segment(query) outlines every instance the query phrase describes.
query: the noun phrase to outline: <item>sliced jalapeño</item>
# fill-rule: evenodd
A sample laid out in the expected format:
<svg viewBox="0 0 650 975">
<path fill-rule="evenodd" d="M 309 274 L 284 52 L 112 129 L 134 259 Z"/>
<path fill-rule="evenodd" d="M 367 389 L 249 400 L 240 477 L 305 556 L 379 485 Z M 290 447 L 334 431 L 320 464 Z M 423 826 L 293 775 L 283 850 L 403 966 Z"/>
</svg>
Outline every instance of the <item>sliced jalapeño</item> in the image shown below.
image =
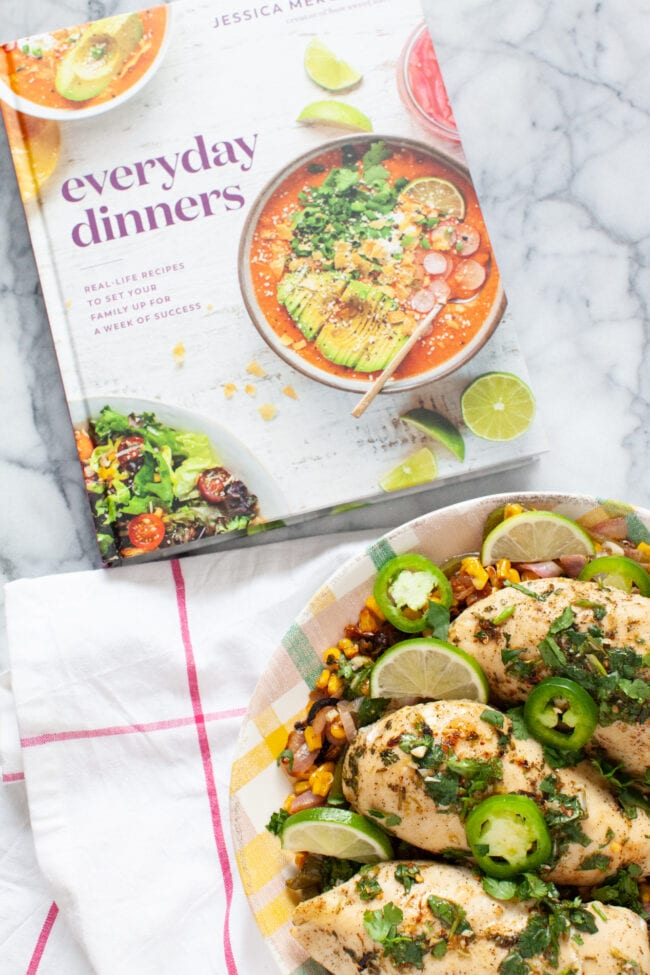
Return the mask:
<svg viewBox="0 0 650 975">
<path fill-rule="evenodd" d="M 530 692 L 524 707 L 524 717 L 526 725 L 532 736 L 541 743 L 565 751 L 578 751 L 590 740 L 598 723 L 598 706 L 591 696 L 577 683 L 571 679 L 553 676 L 543 680 Z"/>
<path fill-rule="evenodd" d="M 412 633 L 421 632 L 427 626 L 427 613 L 431 602 L 436 602 L 448 608 L 451 604 L 453 597 L 451 586 L 443 572 L 424 556 L 413 553 L 396 556 L 383 566 L 379 571 L 375 581 L 373 593 L 375 599 L 387 620 L 403 632 Z"/>
<path fill-rule="evenodd" d="M 465 824 L 467 840 L 477 865 L 488 875 L 500 879 L 506 879 L 522 873 L 534 871 L 550 860 L 552 849 L 552 840 L 542 813 L 533 799 L 516 794 L 490 796 L 472 810 Z"/>
<path fill-rule="evenodd" d="M 600 582 L 604 585 L 630 592 L 633 585 L 637 587 L 639 593 L 644 596 L 650 596 L 650 575 L 642 565 L 627 556 L 598 556 L 586 564 L 579 575 L 579 579 L 583 581 L 593 580 Z"/>
</svg>

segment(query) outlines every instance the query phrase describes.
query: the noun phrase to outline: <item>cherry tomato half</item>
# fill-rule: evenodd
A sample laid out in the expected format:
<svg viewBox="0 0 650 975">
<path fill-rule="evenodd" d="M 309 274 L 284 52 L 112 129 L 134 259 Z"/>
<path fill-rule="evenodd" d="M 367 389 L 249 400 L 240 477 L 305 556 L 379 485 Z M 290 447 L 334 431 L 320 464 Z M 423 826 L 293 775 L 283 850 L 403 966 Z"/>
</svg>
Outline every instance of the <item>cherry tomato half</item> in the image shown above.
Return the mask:
<svg viewBox="0 0 650 975">
<path fill-rule="evenodd" d="M 132 545 L 143 551 L 152 551 L 159 547 L 165 535 L 165 526 L 162 518 L 154 513 L 144 513 L 134 517 L 128 524 L 128 535 Z"/>
<path fill-rule="evenodd" d="M 222 467 L 213 467 L 202 472 L 198 479 L 197 484 L 198 489 L 203 498 L 210 503 L 215 504 L 222 503 L 226 497 L 226 488 L 231 478 L 231 473 Z"/>
<path fill-rule="evenodd" d="M 89 460 L 94 450 L 94 445 L 87 431 L 80 429 L 75 429 L 75 437 L 76 445 L 80 461 L 83 463 Z"/>
</svg>

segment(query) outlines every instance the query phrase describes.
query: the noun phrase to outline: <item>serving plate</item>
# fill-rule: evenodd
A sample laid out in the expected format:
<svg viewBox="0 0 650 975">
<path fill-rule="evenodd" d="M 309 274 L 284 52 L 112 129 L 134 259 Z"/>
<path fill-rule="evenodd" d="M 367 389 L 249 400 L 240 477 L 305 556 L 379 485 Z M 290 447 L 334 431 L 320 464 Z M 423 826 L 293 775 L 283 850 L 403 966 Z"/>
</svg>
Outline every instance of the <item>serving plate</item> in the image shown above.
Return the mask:
<svg viewBox="0 0 650 975">
<path fill-rule="evenodd" d="M 288 364 L 310 378 L 329 386 L 353 392 L 366 392 L 378 373 L 369 373 L 366 378 L 357 378 L 360 374 L 336 374 L 329 365 L 320 366 L 283 342 L 283 336 L 274 330 L 258 300 L 251 265 L 251 258 L 257 227 L 267 205 L 272 204 L 274 196 L 285 192 L 291 180 L 300 169 L 309 165 L 319 165 L 322 159 L 345 146 L 351 146 L 363 153 L 371 144 L 383 141 L 389 148 L 411 150 L 430 161 L 434 173 L 442 173 L 446 179 L 452 180 L 456 177 L 474 189 L 469 170 L 456 156 L 424 142 L 400 136 L 374 133 L 359 135 L 352 134 L 329 141 L 304 153 L 284 166 L 261 191 L 251 207 L 241 235 L 238 258 L 239 282 L 243 300 L 252 322 L 268 345 Z M 420 386 L 447 375 L 464 365 L 482 348 L 497 326 L 505 312 L 506 300 L 493 254 L 491 268 L 484 288 L 493 287 L 491 279 L 496 278 L 493 297 L 478 330 L 462 347 L 443 362 L 416 374 L 390 379 L 383 388 L 382 393 L 398 392 Z"/>
<path fill-rule="evenodd" d="M 165 23 L 164 33 L 157 51 L 148 67 L 131 85 L 115 97 L 102 101 L 85 105 L 78 103 L 77 107 L 71 102 L 71 108 L 43 105 L 15 92 L 4 80 L 0 77 L 0 99 L 16 110 L 28 115 L 40 118 L 61 121 L 84 119 L 110 111 L 134 96 L 149 82 L 164 60 L 169 44 L 172 31 L 173 9 L 170 5 L 164 5 Z M 29 37 L 16 41 L 18 45 L 29 42 L 34 39 Z"/>
<path fill-rule="evenodd" d="M 344 626 L 354 620 L 370 591 L 378 567 L 395 555 L 416 549 L 437 564 L 455 555 L 480 550 L 484 522 L 490 512 L 506 503 L 518 503 L 576 518 L 603 502 L 596 497 L 549 492 L 493 495 L 464 502 L 424 515 L 391 531 L 336 571 L 315 593 L 273 653 L 253 695 L 241 731 L 231 773 L 231 827 L 242 883 L 257 923 L 283 975 L 326 975 L 325 969 L 307 957 L 302 947 L 290 937 L 290 920 L 295 904 L 284 883 L 294 871 L 293 857 L 282 853 L 277 838 L 264 829 L 272 813 L 281 807 L 290 790 L 286 776 L 276 765 L 276 757 L 285 746 L 287 733 L 303 715 L 310 690 L 321 671 L 324 651 L 340 639 Z M 650 531 L 650 510 L 626 506 L 629 517 Z"/>
<path fill-rule="evenodd" d="M 108 405 L 122 414 L 152 412 L 163 423 L 180 431 L 201 433 L 207 435 L 223 466 L 245 483 L 248 488 L 258 499 L 260 514 L 267 522 L 286 515 L 288 509 L 285 497 L 269 472 L 249 448 L 230 431 L 207 416 L 192 412 L 180 407 L 142 398 L 107 395 L 103 397 L 95 396 L 68 404 L 73 425 L 77 428 L 86 424 L 89 418 L 96 417 L 104 406 Z M 183 546 L 175 546 L 173 551 L 180 551 Z"/>
</svg>

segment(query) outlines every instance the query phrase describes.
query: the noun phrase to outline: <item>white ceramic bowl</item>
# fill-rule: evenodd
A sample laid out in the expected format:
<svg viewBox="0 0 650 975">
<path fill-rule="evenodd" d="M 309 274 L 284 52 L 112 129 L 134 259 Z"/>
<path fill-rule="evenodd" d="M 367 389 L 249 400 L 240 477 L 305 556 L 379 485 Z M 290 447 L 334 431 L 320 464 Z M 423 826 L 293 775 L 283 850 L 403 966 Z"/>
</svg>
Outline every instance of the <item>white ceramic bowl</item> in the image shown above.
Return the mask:
<svg viewBox="0 0 650 975">
<path fill-rule="evenodd" d="M 376 374 L 364 379 L 336 375 L 311 363 L 297 352 L 283 344 L 280 337 L 269 324 L 257 300 L 250 269 L 251 247 L 257 224 L 267 203 L 293 173 L 306 163 L 315 162 L 329 152 L 344 145 L 365 146 L 381 141 L 396 148 L 409 148 L 431 159 L 432 163 L 443 166 L 452 180 L 454 173 L 471 183 L 469 171 L 456 157 L 426 143 L 403 137 L 373 133 L 343 137 L 328 142 L 303 154 L 283 167 L 263 189 L 254 202 L 247 217 L 240 240 L 238 263 L 240 288 L 245 305 L 253 323 L 269 346 L 290 365 L 310 378 L 339 389 L 362 393 L 367 391 Z M 406 378 L 388 381 L 381 392 L 385 393 L 398 392 L 420 386 L 447 375 L 464 365 L 480 350 L 497 326 L 505 311 L 506 301 L 500 281 L 491 305 L 479 330 L 461 350 L 439 365 L 424 372 Z M 495 262 L 491 273 L 498 273 Z"/>
<path fill-rule="evenodd" d="M 270 474 L 250 450 L 227 429 L 209 418 L 178 407 L 151 400 L 128 397 L 107 395 L 103 397 L 91 397 L 86 400 L 73 402 L 69 406 L 72 423 L 76 426 L 86 423 L 88 419 L 97 416 L 104 406 L 109 405 L 117 411 L 124 414 L 150 412 L 164 423 L 178 430 L 206 434 L 225 467 L 245 483 L 249 490 L 258 497 L 260 514 L 268 521 L 287 515 L 287 503 L 282 493 Z"/>
<path fill-rule="evenodd" d="M 128 88 L 116 97 L 97 104 L 68 108 L 44 106 L 14 92 L 12 88 L 0 78 L 0 98 L 17 111 L 36 117 L 61 121 L 69 121 L 79 119 L 86 119 L 109 111 L 122 104 L 140 91 L 151 79 L 163 61 L 168 48 L 172 29 L 173 15 L 173 8 L 167 4 L 165 8 L 166 20 L 165 32 L 159 48 L 152 62 L 144 74 Z M 25 38 L 17 43 L 28 42 L 31 38 Z"/>
<path fill-rule="evenodd" d="M 275 761 L 295 720 L 303 715 L 309 692 L 322 668 L 323 652 L 341 638 L 344 626 L 354 620 L 371 590 L 377 566 L 394 555 L 417 550 L 437 564 L 452 556 L 480 550 L 484 523 L 490 512 L 508 502 L 521 502 L 530 507 L 553 511 L 574 518 L 597 506 L 601 500 L 588 496 L 555 493 L 494 495 L 464 502 L 430 513 L 394 529 L 334 573 L 313 596 L 270 659 L 254 693 L 241 731 L 231 777 L 231 826 L 241 877 L 251 908 L 282 975 L 294 974 L 307 959 L 304 949 L 290 936 L 290 919 L 294 903 L 285 888 L 285 881 L 295 870 L 292 857 L 281 853 L 279 841 L 263 828 L 273 812 L 280 808 L 290 791 L 287 778 Z M 650 531 L 650 511 L 630 508 L 630 515 Z M 326 975 L 325 970 L 311 960 L 303 975 Z"/>
</svg>

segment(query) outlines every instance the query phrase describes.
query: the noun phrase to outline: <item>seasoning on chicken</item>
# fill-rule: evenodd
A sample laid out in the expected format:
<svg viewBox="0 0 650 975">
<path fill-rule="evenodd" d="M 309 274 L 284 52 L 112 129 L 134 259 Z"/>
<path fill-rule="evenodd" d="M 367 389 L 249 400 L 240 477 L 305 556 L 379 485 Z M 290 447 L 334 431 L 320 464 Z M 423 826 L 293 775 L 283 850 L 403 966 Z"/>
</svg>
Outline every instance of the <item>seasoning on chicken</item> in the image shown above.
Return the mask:
<svg viewBox="0 0 650 975">
<path fill-rule="evenodd" d="M 346 757 L 343 770 L 343 792 L 353 808 L 380 823 L 388 832 L 425 851 L 436 854 L 455 851 L 471 855 L 464 823 L 474 808 L 493 794 L 526 796 L 536 801 L 552 838 L 552 853 L 541 874 L 556 883 L 590 887 L 629 863 L 638 863 L 645 875 L 650 874 L 650 816 L 640 808 L 632 820 L 626 816 L 601 775 L 589 761 L 571 768 L 553 769 L 545 760 L 541 746 L 532 739 L 516 739 L 510 718 L 475 701 L 438 701 L 405 707 L 360 730 Z"/>
<path fill-rule="evenodd" d="M 525 701 L 531 689 L 544 678 L 553 675 L 573 679 L 589 692 L 598 706 L 598 723 L 592 740 L 633 775 L 643 778 L 650 764 L 650 599 L 590 582 L 562 578 L 530 580 L 518 588 L 510 587 L 498 590 L 463 611 L 449 627 L 449 640 L 473 656 L 485 671 L 494 700 L 509 705 Z"/>
<path fill-rule="evenodd" d="M 478 877 L 466 868 L 444 864 L 394 861 L 378 865 L 319 896 L 300 903 L 294 912 L 292 933 L 312 957 L 334 975 L 395 975 L 418 970 L 427 975 L 495 975 L 507 970 L 512 972 L 579 973 L 585 975 L 644 975 L 650 971 L 650 950 L 646 925 L 640 917 L 628 909 L 595 903 L 557 902 L 553 908 L 536 901 L 500 901 L 486 894 Z"/>
</svg>

